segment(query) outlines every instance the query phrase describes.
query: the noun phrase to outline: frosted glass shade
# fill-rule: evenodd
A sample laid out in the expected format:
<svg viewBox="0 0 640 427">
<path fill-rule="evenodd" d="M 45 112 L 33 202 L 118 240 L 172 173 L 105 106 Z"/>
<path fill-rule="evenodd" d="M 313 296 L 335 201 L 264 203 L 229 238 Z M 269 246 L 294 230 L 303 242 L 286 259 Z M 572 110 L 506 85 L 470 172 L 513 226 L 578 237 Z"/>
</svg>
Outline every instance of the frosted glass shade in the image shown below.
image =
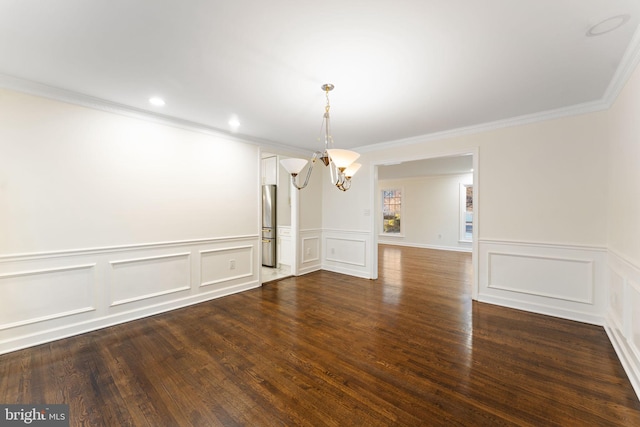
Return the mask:
<svg viewBox="0 0 640 427">
<path fill-rule="evenodd" d="M 281 164 L 289 174 L 293 174 L 298 175 L 308 162 L 309 161 L 305 159 L 295 158 L 289 158 L 287 159 L 282 159 L 280 162 Z"/>
<path fill-rule="evenodd" d="M 352 164 L 348 166 L 344 173 L 345 176 L 349 178 L 353 177 L 358 170 L 359 170 L 362 165 L 359 163 L 352 163 Z"/>
<path fill-rule="evenodd" d="M 353 151 L 341 149 L 328 149 L 327 151 L 332 161 L 339 169 L 346 168 L 354 162 L 360 155 L 360 154 Z"/>
</svg>

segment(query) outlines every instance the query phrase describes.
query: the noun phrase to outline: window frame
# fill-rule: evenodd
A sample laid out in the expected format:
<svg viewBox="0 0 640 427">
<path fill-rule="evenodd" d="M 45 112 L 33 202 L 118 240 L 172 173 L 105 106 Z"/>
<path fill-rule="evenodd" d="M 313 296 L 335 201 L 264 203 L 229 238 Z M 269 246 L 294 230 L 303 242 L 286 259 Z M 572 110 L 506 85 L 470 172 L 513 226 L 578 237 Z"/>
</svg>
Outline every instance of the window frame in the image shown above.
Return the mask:
<svg viewBox="0 0 640 427">
<path fill-rule="evenodd" d="M 381 236 L 388 237 L 404 237 L 403 229 L 404 217 L 404 204 L 405 192 L 403 186 L 394 186 L 380 189 L 380 218 L 380 227 L 379 231 Z M 384 226 L 384 206 L 385 198 L 384 193 L 389 191 L 398 192 L 400 193 L 400 223 L 398 232 L 391 232 L 385 231 Z"/>
<path fill-rule="evenodd" d="M 473 204 L 473 192 L 474 184 L 459 183 L 459 188 L 459 240 L 458 238 L 459 243 L 473 243 L 473 226 L 475 211 Z M 469 211 L 467 211 L 467 188 L 472 188 L 472 200 L 471 219 L 470 223 L 472 228 L 471 229 L 470 237 L 467 236 L 467 230 L 466 232 L 467 223 L 466 218 Z"/>
</svg>

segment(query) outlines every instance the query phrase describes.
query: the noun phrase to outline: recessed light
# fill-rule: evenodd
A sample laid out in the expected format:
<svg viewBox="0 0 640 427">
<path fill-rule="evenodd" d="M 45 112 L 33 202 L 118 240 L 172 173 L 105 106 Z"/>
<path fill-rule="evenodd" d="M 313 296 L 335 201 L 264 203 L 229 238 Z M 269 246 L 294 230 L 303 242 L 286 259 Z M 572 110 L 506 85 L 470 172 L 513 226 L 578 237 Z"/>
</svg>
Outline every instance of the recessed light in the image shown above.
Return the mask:
<svg viewBox="0 0 640 427">
<path fill-rule="evenodd" d="M 236 131 L 239 129 L 241 123 L 238 117 L 234 115 L 229 119 L 228 124 L 231 130 L 235 132 Z"/>
<path fill-rule="evenodd" d="M 630 19 L 630 15 L 626 14 L 622 14 L 608 18 L 592 26 L 585 34 L 589 37 L 593 37 L 602 35 L 621 27 L 623 25 Z"/>
<path fill-rule="evenodd" d="M 155 106 L 163 106 L 165 105 L 165 101 L 161 98 L 157 97 L 153 97 L 149 99 L 149 103 Z"/>
</svg>

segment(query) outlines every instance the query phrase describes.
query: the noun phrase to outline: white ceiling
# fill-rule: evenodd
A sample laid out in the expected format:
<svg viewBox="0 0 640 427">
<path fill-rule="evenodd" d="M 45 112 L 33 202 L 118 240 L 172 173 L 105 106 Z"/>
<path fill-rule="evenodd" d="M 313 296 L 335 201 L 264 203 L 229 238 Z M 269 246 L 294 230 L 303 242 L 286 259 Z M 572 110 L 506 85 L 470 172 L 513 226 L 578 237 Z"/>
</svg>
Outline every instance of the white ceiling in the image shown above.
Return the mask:
<svg viewBox="0 0 640 427">
<path fill-rule="evenodd" d="M 311 150 L 321 148 L 318 140 L 325 100 L 320 86 L 329 81 L 337 86 L 331 94 L 332 131 L 337 148 L 351 148 L 441 132 L 603 100 L 625 66 L 638 51 L 636 30 L 640 16 L 639 0 L 395 0 L 340 1 L 246 0 L 0 0 L 0 71 L 5 81 L 34 82 L 118 104 L 185 120 L 228 132 L 228 119 L 235 115 L 241 122 L 238 134 Z M 585 35 L 595 23 L 626 13 L 631 17 L 621 28 L 596 37 Z M 152 107 L 147 100 L 154 95 L 165 98 L 165 107 Z"/>
</svg>

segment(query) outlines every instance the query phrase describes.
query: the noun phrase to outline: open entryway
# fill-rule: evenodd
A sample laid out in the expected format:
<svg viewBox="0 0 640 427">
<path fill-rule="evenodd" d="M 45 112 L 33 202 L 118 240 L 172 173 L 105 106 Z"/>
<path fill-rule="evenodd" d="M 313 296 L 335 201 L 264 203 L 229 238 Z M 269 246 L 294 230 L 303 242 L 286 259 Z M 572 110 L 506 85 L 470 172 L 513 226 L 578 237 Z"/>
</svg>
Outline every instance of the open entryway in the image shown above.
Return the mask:
<svg viewBox="0 0 640 427">
<path fill-rule="evenodd" d="M 477 205 L 478 201 L 477 180 L 477 152 L 463 152 L 434 157 L 388 162 L 375 165 L 373 198 L 374 202 L 374 244 L 377 278 L 381 273 L 379 253 L 382 249 L 380 245 L 385 245 L 387 263 L 394 250 L 402 257 L 401 248 L 411 248 L 468 254 L 470 265 L 476 266 L 477 258 Z M 477 276 L 477 268 L 472 268 L 468 291 L 473 299 L 477 298 L 478 283 Z"/>
<path fill-rule="evenodd" d="M 292 211 L 289 178 L 288 174 L 281 173 L 279 160 L 281 156 L 273 153 L 263 152 L 261 156 L 261 231 L 262 253 L 261 284 L 284 278 L 292 275 L 292 264 L 293 260 L 291 236 L 291 223 Z"/>
</svg>

